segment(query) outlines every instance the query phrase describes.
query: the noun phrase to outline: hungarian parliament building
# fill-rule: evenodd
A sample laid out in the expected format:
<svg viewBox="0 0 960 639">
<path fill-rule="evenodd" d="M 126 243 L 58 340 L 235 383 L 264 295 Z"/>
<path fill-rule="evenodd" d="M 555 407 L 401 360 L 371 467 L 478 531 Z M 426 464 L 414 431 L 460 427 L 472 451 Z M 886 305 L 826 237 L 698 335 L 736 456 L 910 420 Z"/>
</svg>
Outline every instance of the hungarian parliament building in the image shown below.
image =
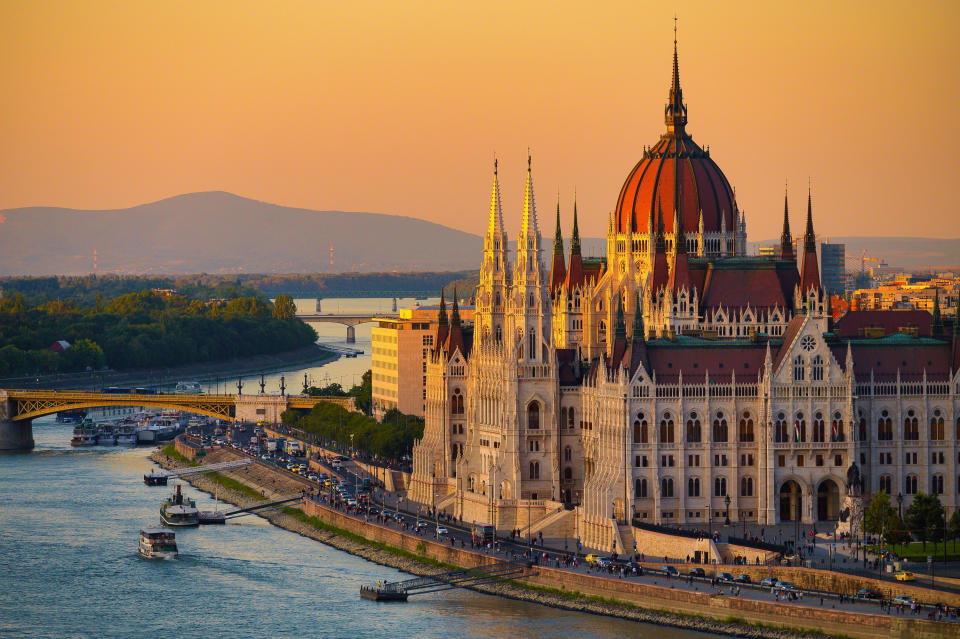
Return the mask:
<svg viewBox="0 0 960 639">
<path fill-rule="evenodd" d="M 416 446 L 409 498 L 471 522 L 491 523 L 504 532 L 536 525 L 596 548 L 626 548 L 632 522 L 702 526 L 718 521 L 771 524 L 845 521 L 852 498 L 867 499 L 879 490 L 903 498 L 904 509 L 917 492 L 938 494 L 949 516 L 960 504 L 960 341 L 956 319 L 951 326 L 935 311 L 851 311 L 835 320 L 819 274 L 810 190 L 807 194 L 803 240 L 795 249 L 785 197 L 780 247 L 774 256 L 747 256 L 747 222 L 728 181 L 709 153 L 689 135 L 675 46 L 665 132 L 628 174 L 607 224 L 606 259 L 582 257 L 575 204 L 568 254 L 558 219 L 552 247 L 542 244 L 529 156 L 520 229 L 510 256 L 495 163 L 473 327 L 462 324 L 455 299 L 449 317 L 442 302 L 436 337 L 426 368 L 425 431 Z"/>
</svg>

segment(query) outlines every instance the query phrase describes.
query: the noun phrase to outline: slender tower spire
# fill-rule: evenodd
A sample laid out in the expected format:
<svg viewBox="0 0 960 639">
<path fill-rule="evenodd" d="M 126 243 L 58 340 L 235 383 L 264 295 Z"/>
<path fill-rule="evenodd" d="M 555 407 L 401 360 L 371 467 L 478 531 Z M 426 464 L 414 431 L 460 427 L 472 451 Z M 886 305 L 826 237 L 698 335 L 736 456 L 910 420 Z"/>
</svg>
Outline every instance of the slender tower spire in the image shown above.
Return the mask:
<svg viewBox="0 0 960 639">
<path fill-rule="evenodd" d="M 578 219 L 576 195 L 574 200 L 573 223 L 573 227 L 571 241 L 571 252 L 565 285 L 569 292 L 583 285 L 584 279 L 580 238 L 578 227 Z"/>
<path fill-rule="evenodd" d="M 551 296 L 555 295 L 557 291 L 562 285 L 566 276 L 566 271 L 563 242 L 560 221 L 560 214 L 559 195 L 556 216 L 556 226 L 553 253 L 550 276 L 550 288 Z"/>
<path fill-rule="evenodd" d="M 639 291 L 639 289 L 636 294 L 635 307 L 635 312 L 632 325 L 632 333 L 631 338 L 633 342 L 645 340 L 645 333 L 643 321 L 643 311 Z"/>
<path fill-rule="evenodd" d="M 806 229 L 804 239 L 804 256 L 802 268 L 801 285 L 801 291 L 804 296 L 812 289 L 821 289 L 821 284 L 816 249 L 816 240 L 813 227 L 812 216 L 812 197 L 810 188 L 808 184 L 808 203 Z"/>
<path fill-rule="evenodd" d="M 618 295 L 618 300 L 615 323 L 614 338 L 614 342 L 621 340 L 626 340 L 626 331 L 624 314 L 622 296 Z"/>
<path fill-rule="evenodd" d="M 780 254 L 780 258 L 784 260 L 792 260 L 796 257 L 794 252 L 791 231 L 790 233 L 788 206 L 787 188 L 785 184 L 784 212 L 783 227 L 781 237 Z"/>
<path fill-rule="evenodd" d="M 682 137 L 685 131 L 685 126 L 687 122 L 687 108 L 683 101 L 679 78 L 679 70 L 677 46 L 677 19 L 675 16 L 674 35 L 673 73 L 668 103 L 665 108 L 665 119 L 668 129 L 668 134 L 678 137 Z"/>
</svg>

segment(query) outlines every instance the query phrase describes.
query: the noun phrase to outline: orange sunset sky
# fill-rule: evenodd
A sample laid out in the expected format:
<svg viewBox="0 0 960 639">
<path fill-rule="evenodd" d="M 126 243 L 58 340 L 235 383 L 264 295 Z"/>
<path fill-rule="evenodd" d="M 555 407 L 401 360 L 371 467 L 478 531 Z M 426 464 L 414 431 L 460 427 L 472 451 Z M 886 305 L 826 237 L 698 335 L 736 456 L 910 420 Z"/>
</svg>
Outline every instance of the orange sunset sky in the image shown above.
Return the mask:
<svg viewBox="0 0 960 639">
<path fill-rule="evenodd" d="M 531 147 L 542 234 L 551 237 L 558 189 L 567 236 L 576 188 L 583 235 L 601 236 L 626 174 L 665 129 L 663 114 L 670 76 L 674 13 L 679 16 L 680 73 L 692 136 L 710 152 L 736 189 L 752 241 L 779 235 L 785 179 L 790 183 L 793 231 L 801 230 L 808 175 L 812 179 L 816 230 L 824 235 L 960 236 L 960 117 L 960 2 L 519 2 L 123 1 L 22 0 L 0 2 L 0 177 L 0 208 L 42 205 L 88 208 L 125 207 L 187 192 L 218 189 L 289 206 L 405 214 L 477 233 L 484 232 L 494 151 L 499 155 L 504 203 L 511 236 L 518 228 L 527 148 Z"/>
</svg>

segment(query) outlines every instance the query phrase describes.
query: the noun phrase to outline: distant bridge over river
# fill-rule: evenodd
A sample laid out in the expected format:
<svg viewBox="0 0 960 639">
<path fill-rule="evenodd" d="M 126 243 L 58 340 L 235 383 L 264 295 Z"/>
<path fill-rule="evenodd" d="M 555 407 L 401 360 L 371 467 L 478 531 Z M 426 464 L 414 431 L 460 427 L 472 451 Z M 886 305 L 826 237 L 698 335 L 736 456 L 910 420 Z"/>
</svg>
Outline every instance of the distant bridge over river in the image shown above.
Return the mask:
<svg viewBox="0 0 960 639">
<path fill-rule="evenodd" d="M 282 413 L 289 408 L 311 409 L 319 402 L 332 402 L 354 411 L 353 397 L 327 397 L 321 396 L 254 394 L 250 395 L 106 393 L 71 390 L 0 390 L 0 450 L 25 450 L 33 447 L 32 420 L 38 417 L 72 409 L 112 406 L 125 406 L 184 411 L 220 419 L 254 422 L 263 420 L 278 423 Z"/>
<path fill-rule="evenodd" d="M 347 343 L 355 343 L 355 326 L 359 324 L 374 322 L 381 320 L 387 320 L 400 319 L 397 314 L 370 313 L 366 314 L 332 314 L 310 313 L 297 313 L 296 317 L 304 322 L 335 323 L 347 326 L 347 335 L 346 339 Z"/>
</svg>

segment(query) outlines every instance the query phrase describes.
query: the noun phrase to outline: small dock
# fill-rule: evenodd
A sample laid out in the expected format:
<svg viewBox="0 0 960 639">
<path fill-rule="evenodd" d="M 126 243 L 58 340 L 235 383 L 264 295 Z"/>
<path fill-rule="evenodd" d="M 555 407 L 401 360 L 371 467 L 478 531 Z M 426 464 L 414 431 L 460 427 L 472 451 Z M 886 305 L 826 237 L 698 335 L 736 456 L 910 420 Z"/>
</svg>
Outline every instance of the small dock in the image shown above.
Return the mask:
<svg viewBox="0 0 960 639">
<path fill-rule="evenodd" d="M 397 582 L 384 582 L 373 585 L 362 585 L 360 591 L 361 598 L 376 601 L 406 601 L 410 595 L 421 594 L 456 588 L 464 588 L 522 577 L 531 574 L 534 569 L 530 563 L 504 561 L 493 564 L 469 569 L 462 569 L 425 577 L 420 577 Z"/>
<path fill-rule="evenodd" d="M 191 466 L 170 470 L 158 470 L 144 475 L 144 483 L 149 486 L 166 486 L 169 479 L 172 478 L 219 471 L 231 470 L 251 465 L 256 461 L 252 459 L 239 459 L 203 466 Z"/>
</svg>

